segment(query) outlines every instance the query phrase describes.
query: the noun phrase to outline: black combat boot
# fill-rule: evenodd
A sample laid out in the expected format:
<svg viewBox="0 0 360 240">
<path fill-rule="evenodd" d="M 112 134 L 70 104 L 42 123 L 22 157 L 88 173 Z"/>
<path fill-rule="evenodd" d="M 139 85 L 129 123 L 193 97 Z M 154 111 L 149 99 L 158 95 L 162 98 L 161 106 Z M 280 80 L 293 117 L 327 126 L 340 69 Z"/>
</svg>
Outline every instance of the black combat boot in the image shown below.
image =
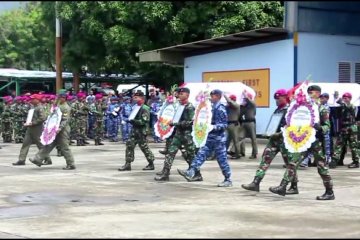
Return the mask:
<svg viewBox="0 0 360 240">
<path fill-rule="evenodd" d="M 327 190 L 325 192 L 322 196 L 318 196 L 317 195 L 316 200 L 334 200 L 335 198 L 334 193 L 332 189 L 332 184 L 329 182 L 324 182 L 325 189 Z"/>
<path fill-rule="evenodd" d="M 29 161 L 38 166 L 39 167 L 41 167 L 42 164 L 39 160 L 35 159 L 29 158 Z"/>
<path fill-rule="evenodd" d="M 167 153 L 167 150 L 166 149 L 164 150 L 159 150 L 159 154 L 160 153 L 164 155 L 168 154 Z"/>
<path fill-rule="evenodd" d="M 95 145 L 99 145 L 99 143 L 98 139 L 93 140 L 95 141 Z"/>
<path fill-rule="evenodd" d="M 149 164 L 145 167 L 141 170 L 154 170 L 155 168 L 153 162 L 149 162 Z"/>
<path fill-rule="evenodd" d="M 16 161 L 18 162 L 12 163 L 12 165 L 17 166 L 25 165 L 25 160 L 21 161 L 21 160 Z"/>
<path fill-rule="evenodd" d="M 164 171 L 165 167 L 163 167 L 161 171 L 157 172 L 156 175 L 160 176 L 164 174 Z"/>
<path fill-rule="evenodd" d="M 168 167 L 164 166 L 163 171 L 162 169 L 163 174 L 155 177 L 154 180 L 159 181 L 169 181 L 170 169 Z"/>
<path fill-rule="evenodd" d="M 122 165 L 122 167 L 117 170 L 119 171 L 131 171 L 131 163 L 130 162 L 126 162 L 124 165 L 123 167 Z"/>
<path fill-rule="evenodd" d="M 348 168 L 359 168 L 359 162 L 357 162 L 353 161 L 349 166 L 348 164 Z"/>
<path fill-rule="evenodd" d="M 334 159 L 333 158 L 329 164 L 329 168 L 332 169 L 336 168 L 337 166 L 337 161 Z"/>
<path fill-rule="evenodd" d="M 201 176 L 200 170 L 195 170 L 195 174 L 193 180 L 196 181 L 203 181 L 202 174 Z"/>
<path fill-rule="evenodd" d="M 103 145 L 105 144 L 101 142 L 101 139 L 98 139 L 98 145 Z"/>
<path fill-rule="evenodd" d="M 296 194 L 300 194 L 299 193 L 297 186 L 297 182 L 292 182 L 290 187 L 289 188 L 286 192 L 286 195 Z"/>
<path fill-rule="evenodd" d="M 260 181 L 261 183 L 262 178 L 255 176 L 253 181 L 249 184 L 243 184 L 241 185 L 242 187 L 243 188 L 250 191 L 254 191 L 259 192 Z"/>
<path fill-rule="evenodd" d="M 286 194 L 286 187 L 288 183 L 289 182 L 283 179 L 282 180 L 279 186 L 274 187 L 270 187 L 269 190 L 270 191 L 275 194 L 282 195 L 280 196 L 285 196 Z"/>
</svg>

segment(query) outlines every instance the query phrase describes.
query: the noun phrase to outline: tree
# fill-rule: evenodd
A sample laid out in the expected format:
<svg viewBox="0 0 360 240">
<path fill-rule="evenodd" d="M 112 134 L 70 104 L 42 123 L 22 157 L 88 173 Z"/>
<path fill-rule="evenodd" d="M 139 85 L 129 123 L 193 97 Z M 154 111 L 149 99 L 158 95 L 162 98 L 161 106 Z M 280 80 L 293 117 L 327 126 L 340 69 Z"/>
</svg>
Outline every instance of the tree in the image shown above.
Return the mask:
<svg viewBox="0 0 360 240">
<path fill-rule="evenodd" d="M 18 9 L 6 12 L 0 16 L 0 45 L 2 46 L 0 49 L 0 67 L 7 68 L 14 68 L 32 70 L 48 70 L 53 68 L 52 61 L 51 45 L 49 35 L 45 34 L 48 28 L 42 20 L 42 12 L 38 4 L 31 3 L 25 9 Z"/>
</svg>

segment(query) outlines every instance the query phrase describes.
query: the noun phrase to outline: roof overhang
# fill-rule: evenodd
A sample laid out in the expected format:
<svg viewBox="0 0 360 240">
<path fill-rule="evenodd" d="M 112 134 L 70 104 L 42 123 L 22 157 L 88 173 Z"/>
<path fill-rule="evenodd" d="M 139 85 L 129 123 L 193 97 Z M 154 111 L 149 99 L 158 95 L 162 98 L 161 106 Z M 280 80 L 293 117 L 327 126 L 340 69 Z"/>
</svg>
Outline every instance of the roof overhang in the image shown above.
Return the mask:
<svg viewBox="0 0 360 240">
<path fill-rule="evenodd" d="M 278 28 L 268 27 L 270 28 L 265 28 L 249 31 L 232 34 L 221 37 L 204 40 L 183 44 L 173 46 L 144 52 L 137 53 L 140 62 L 160 62 L 172 65 L 183 65 L 185 57 L 204 54 L 212 52 L 220 51 L 252 45 L 274 41 L 288 38 L 288 31 L 283 28 Z"/>
</svg>

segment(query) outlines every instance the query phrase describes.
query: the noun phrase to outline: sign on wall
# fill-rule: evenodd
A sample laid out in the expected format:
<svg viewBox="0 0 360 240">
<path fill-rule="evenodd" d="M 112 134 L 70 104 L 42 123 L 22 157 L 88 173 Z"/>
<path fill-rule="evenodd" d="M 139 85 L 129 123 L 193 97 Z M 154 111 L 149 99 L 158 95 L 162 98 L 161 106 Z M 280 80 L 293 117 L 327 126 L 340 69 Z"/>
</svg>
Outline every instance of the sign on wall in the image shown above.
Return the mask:
<svg viewBox="0 0 360 240">
<path fill-rule="evenodd" d="M 269 107 L 270 78 L 270 69 L 253 69 L 251 70 L 243 70 L 225 71 L 207 72 L 203 72 L 202 77 L 202 82 L 241 82 L 248 86 L 252 88 L 256 91 L 256 98 L 255 100 L 257 107 Z"/>
</svg>

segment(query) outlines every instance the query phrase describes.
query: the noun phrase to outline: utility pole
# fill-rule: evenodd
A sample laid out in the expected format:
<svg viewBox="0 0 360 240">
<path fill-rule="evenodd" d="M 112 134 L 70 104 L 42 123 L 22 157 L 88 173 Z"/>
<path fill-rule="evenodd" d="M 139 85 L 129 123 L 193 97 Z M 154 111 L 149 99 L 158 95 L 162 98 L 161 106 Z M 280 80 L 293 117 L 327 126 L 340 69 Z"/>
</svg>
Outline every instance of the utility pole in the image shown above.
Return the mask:
<svg viewBox="0 0 360 240">
<path fill-rule="evenodd" d="M 62 70 L 61 61 L 62 50 L 61 31 L 61 24 L 56 7 L 57 6 L 57 2 L 55 2 L 55 6 L 56 22 L 56 92 L 58 92 L 58 90 L 63 88 Z"/>
</svg>

